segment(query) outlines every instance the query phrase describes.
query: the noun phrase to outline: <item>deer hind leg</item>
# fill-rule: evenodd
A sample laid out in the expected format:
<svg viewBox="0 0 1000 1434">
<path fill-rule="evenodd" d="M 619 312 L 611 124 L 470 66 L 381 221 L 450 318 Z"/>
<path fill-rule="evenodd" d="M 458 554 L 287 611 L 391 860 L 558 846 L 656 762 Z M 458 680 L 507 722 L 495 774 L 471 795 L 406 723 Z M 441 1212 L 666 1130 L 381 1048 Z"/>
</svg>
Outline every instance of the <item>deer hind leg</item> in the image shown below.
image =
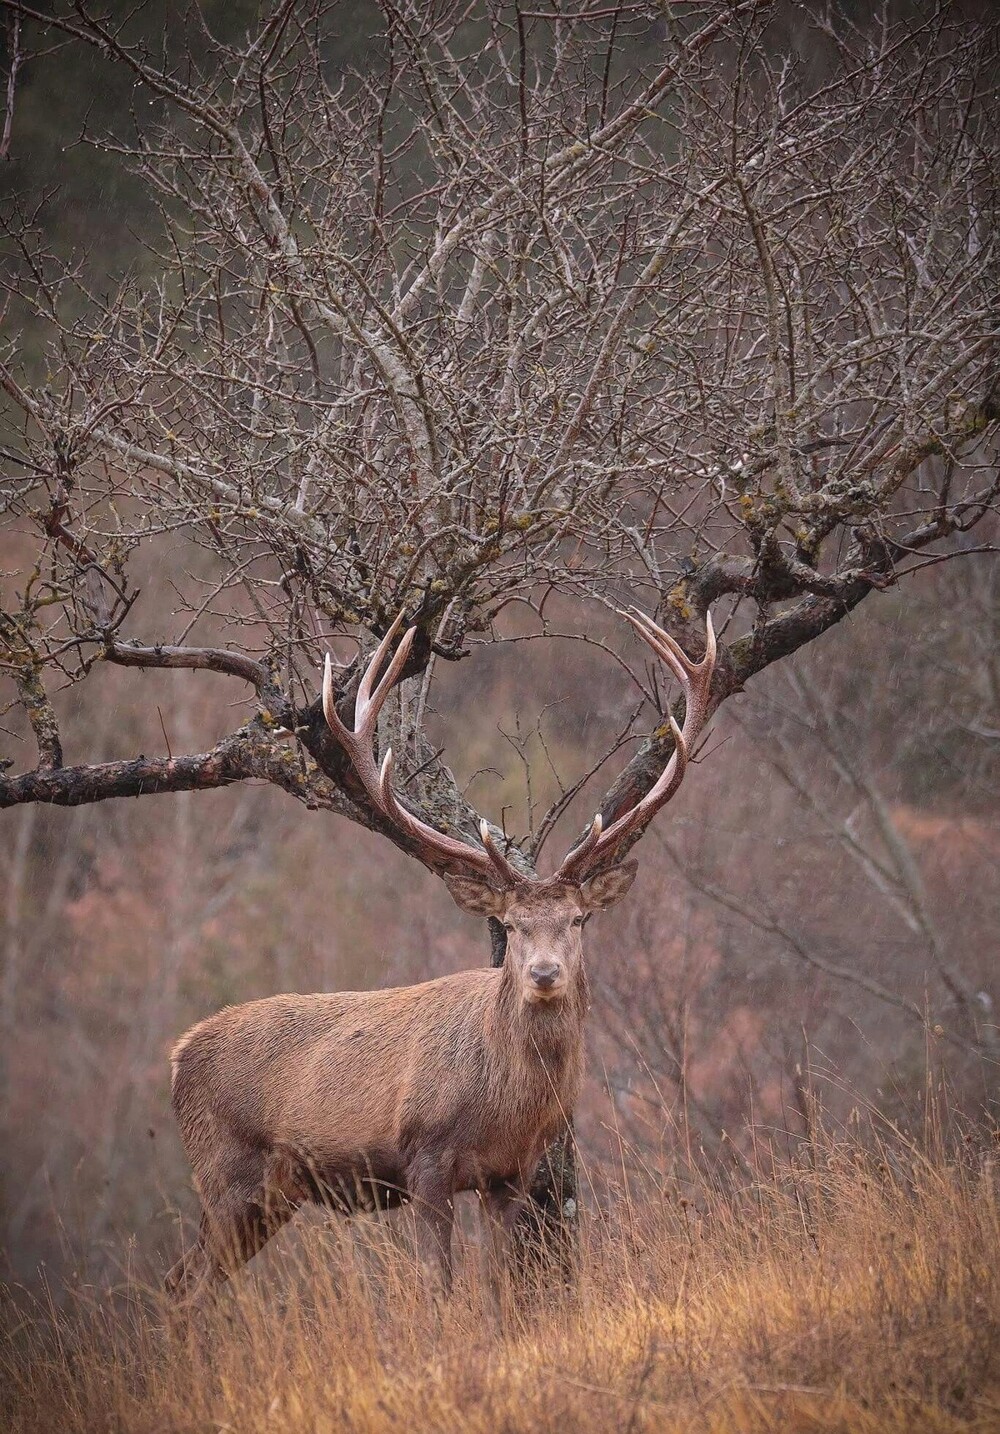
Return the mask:
<svg viewBox="0 0 1000 1434">
<path fill-rule="evenodd" d="M 164 1289 L 171 1300 L 178 1304 L 185 1304 L 196 1301 L 199 1296 L 217 1280 L 215 1263 L 209 1253 L 210 1238 L 208 1217 L 203 1213 L 200 1220 L 198 1236 L 193 1246 L 185 1251 L 168 1272 L 164 1280 Z"/>
<path fill-rule="evenodd" d="M 281 1155 L 265 1157 L 255 1152 L 252 1158 L 232 1163 L 230 1182 L 222 1183 L 216 1180 L 212 1189 L 202 1189 L 203 1208 L 197 1241 L 170 1270 L 165 1281 L 166 1292 L 178 1303 L 197 1302 L 200 1297 L 236 1274 L 293 1215 L 300 1201 L 285 1158 Z"/>
</svg>

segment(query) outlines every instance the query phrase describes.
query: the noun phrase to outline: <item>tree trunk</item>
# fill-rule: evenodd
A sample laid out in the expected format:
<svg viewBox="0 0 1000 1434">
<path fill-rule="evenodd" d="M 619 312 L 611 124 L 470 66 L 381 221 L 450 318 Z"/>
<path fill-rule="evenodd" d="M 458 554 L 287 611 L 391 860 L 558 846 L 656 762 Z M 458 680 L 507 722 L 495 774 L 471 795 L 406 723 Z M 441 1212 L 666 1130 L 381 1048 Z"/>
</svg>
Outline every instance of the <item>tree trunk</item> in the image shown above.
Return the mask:
<svg viewBox="0 0 1000 1434">
<path fill-rule="evenodd" d="M 517 1265 L 520 1272 L 545 1279 L 557 1278 L 566 1282 L 570 1277 L 578 1238 L 579 1216 L 577 1172 L 572 1124 L 568 1122 L 565 1131 L 557 1137 L 547 1149 L 534 1174 L 527 1202 L 518 1219 L 514 1235 Z M 506 934 L 500 921 L 490 917 L 491 967 L 502 967 L 506 952 Z"/>
</svg>

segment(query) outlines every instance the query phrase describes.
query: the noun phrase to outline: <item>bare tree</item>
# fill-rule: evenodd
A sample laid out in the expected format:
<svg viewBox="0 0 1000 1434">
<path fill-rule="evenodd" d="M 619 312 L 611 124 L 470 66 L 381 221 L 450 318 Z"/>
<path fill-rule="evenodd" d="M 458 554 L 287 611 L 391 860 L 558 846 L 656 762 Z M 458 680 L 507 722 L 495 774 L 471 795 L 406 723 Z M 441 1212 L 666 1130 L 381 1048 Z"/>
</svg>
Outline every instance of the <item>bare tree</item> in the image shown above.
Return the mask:
<svg viewBox="0 0 1000 1434">
<path fill-rule="evenodd" d="M 808 1133 L 813 1115 L 804 1097 L 810 1063 L 828 1111 L 846 1119 L 855 1103 L 874 1098 L 882 1111 L 920 1127 L 930 1073 L 947 1081 L 959 1109 L 996 1116 L 998 1052 L 994 939 L 999 901 L 992 875 L 1000 843 L 996 820 L 996 752 L 992 731 L 997 566 L 984 557 L 924 574 L 905 603 L 884 603 L 863 627 L 793 657 L 727 711 L 714 736 L 741 765 L 739 792 L 723 758 L 701 771 L 700 801 L 669 831 L 655 830 L 650 843 L 670 860 L 660 883 L 630 908 L 623 946 L 638 956 L 600 964 L 594 1007 L 619 1127 L 650 1165 L 671 1163 L 686 1142 L 663 1139 L 664 1107 L 712 1160 L 727 1152 L 761 1148 L 761 1123 L 784 1140 L 786 1131 Z"/>
<path fill-rule="evenodd" d="M 897 20 L 890 6 L 865 23 L 819 3 L 791 30 L 760 0 L 600 7 L 387 3 L 367 68 L 333 72 L 329 46 L 349 6 L 281 0 L 238 47 L 200 35 L 197 59 L 168 33 L 159 52 L 81 3 L 49 16 L 17 0 L 0 0 L 17 31 L 17 67 L 67 64 L 82 45 L 130 73 L 150 117 L 131 139 L 95 138 L 141 177 L 160 215 L 140 269 L 110 284 L 91 259 L 57 260 L 29 195 L 4 216 L 8 312 L 48 335 L 41 363 L 10 336 L 2 349 L 4 504 L 15 557 L 0 617 L 3 668 L 39 751 L 34 769 L 0 776 L 0 805 L 80 803 L 262 780 L 378 831 L 440 873 L 449 868 L 378 811 L 328 732 L 318 694 L 322 654 L 353 637 L 363 659 L 401 610 L 416 629 L 398 702 L 387 714 L 405 802 L 454 839 L 477 842 L 480 820 L 423 732 L 434 667 L 506 634 L 502 610 L 518 602 L 549 632 L 550 594 L 567 599 L 583 636 L 595 602 L 633 600 L 695 650 L 709 603 L 726 613 L 711 702 L 716 706 L 765 667 L 821 635 L 865 598 L 922 564 L 989 546 L 998 493 L 997 26 L 935 4 Z M 206 751 L 64 765 L 61 687 L 85 681 L 102 661 L 135 668 L 203 668 L 250 684 L 250 715 Z M 599 803 L 606 828 L 651 788 L 671 751 L 671 728 L 659 720 Z M 141 547 L 170 565 L 171 610 L 144 602 L 131 574 Z M 522 846 L 489 829 L 526 870 L 581 784 L 573 784 Z M 337 678 L 336 703 L 349 716 L 360 666 L 352 659 Z M 662 714 L 665 698 L 637 672 L 638 693 Z M 608 857 L 616 860 L 643 832 L 639 821 Z M 10 146 L 18 144 L 11 78 Z"/>
</svg>

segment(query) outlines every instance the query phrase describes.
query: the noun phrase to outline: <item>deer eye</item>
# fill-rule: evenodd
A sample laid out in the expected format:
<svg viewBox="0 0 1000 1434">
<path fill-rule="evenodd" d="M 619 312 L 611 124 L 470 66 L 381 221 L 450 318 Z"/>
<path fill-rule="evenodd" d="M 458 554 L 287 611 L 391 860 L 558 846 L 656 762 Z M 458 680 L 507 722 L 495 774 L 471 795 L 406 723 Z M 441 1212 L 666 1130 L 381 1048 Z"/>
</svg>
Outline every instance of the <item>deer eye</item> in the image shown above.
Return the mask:
<svg viewBox="0 0 1000 1434">
<path fill-rule="evenodd" d="M 515 930 L 512 922 L 506 921 L 503 924 L 504 932 L 511 933 Z"/>
<path fill-rule="evenodd" d="M 585 918 L 584 914 L 579 914 L 573 918 L 572 923 L 573 927 L 580 927 L 584 924 Z"/>
</svg>

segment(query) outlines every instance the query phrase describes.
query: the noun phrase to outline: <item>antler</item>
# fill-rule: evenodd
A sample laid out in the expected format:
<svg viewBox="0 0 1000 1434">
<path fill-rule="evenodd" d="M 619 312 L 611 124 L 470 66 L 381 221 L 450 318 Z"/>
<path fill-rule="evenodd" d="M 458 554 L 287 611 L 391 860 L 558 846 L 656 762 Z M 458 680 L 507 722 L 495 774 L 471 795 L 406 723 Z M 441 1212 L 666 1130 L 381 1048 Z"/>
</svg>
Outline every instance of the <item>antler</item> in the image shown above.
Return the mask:
<svg viewBox="0 0 1000 1434">
<path fill-rule="evenodd" d="M 433 829 L 400 803 L 392 788 L 393 753 L 389 746 L 379 769 L 374 756 L 373 745 L 379 712 L 405 666 L 417 629 L 411 627 L 403 635 L 379 683 L 374 682 L 401 627 L 404 615 L 401 611 L 385 635 L 358 684 L 353 730 L 342 722 L 335 708 L 331 657 L 326 657 L 323 686 L 323 710 L 329 727 L 348 755 L 374 808 L 416 842 L 418 850 L 451 861 L 512 889 L 536 879 L 516 870 L 494 842 L 485 819 L 480 821 L 481 849 Z M 716 654 L 716 640 L 710 615 L 706 615 L 706 651 L 700 663 L 691 661 L 677 642 L 637 609 L 617 610 L 670 669 L 685 691 L 686 707 L 683 728 L 679 728 L 671 715 L 667 718 L 676 744 L 667 764 L 651 791 L 605 830 L 599 813 L 587 834 L 568 855 L 551 880 L 576 881 L 616 849 L 630 833 L 645 826 L 658 809 L 669 801 L 681 783 L 694 744 L 706 721 Z"/>
<path fill-rule="evenodd" d="M 523 884 L 528 878 L 513 867 L 494 842 L 485 819 L 480 821 L 480 834 L 484 849 L 479 849 L 436 830 L 422 821 L 399 802 L 392 788 L 393 755 L 391 747 L 387 748 L 380 769 L 376 764 L 373 747 L 378 715 L 389 693 L 397 681 L 408 658 L 417 629 L 413 626 L 405 632 L 383 676 L 373 690 L 373 683 L 402 625 L 404 615 L 402 611 L 384 636 L 360 681 L 357 693 L 353 731 L 342 722 L 335 708 L 331 657 L 326 655 L 323 685 L 323 711 L 329 727 L 350 758 L 364 788 L 375 809 L 414 840 L 421 851 L 443 857 L 510 887 Z"/>
<path fill-rule="evenodd" d="M 644 797 L 605 830 L 601 815 L 597 814 L 588 833 L 568 855 L 558 870 L 555 879 L 577 880 L 603 857 L 613 853 L 620 843 L 637 828 L 643 828 L 659 808 L 667 803 L 680 785 L 694 744 L 705 723 L 716 656 L 716 640 L 710 614 L 706 614 L 706 648 L 704 658 L 697 663 L 690 660 L 675 639 L 635 608 L 628 611 L 614 610 L 631 624 L 643 639 L 668 666 L 681 685 L 686 703 L 683 729 L 678 727 L 671 715 L 668 720 L 674 739 L 674 751 L 656 783 Z"/>
</svg>

